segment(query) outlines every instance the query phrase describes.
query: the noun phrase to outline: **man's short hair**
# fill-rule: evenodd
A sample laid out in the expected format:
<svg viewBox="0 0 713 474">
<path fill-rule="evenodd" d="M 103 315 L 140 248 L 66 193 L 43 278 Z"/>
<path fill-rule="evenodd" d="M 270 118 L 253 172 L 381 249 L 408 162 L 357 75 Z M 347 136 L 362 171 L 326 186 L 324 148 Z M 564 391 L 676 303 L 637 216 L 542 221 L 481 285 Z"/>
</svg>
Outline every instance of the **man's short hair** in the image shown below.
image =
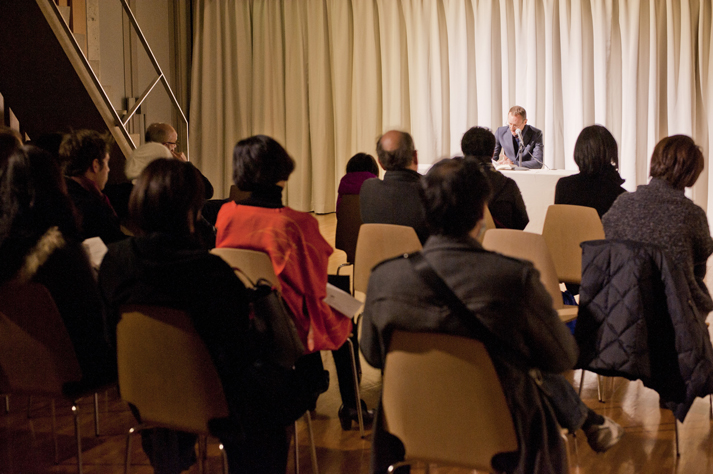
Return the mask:
<svg viewBox="0 0 713 474">
<path fill-rule="evenodd" d="M 145 142 L 167 143 L 169 139 L 169 134 L 175 130 L 171 125 L 164 123 L 154 123 L 149 125 L 145 133 Z"/>
<path fill-rule="evenodd" d="M 105 154 L 109 153 L 114 141 L 112 137 L 107 133 L 101 133 L 95 130 L 90 130 L 86 129 L 71 132 L 65 136 L 61 143 L 59 153 L 64 166 L 64 171 L 65 175 L 70 177 L 83 175 L 92 165 L 94 160 L 98 159 L 101 167 L 103 168 Z"/>
<path fill-rule="evenodd" d="M 525 120 L 527 119 L 527 115 L 526 111 L 523 107 L 519 106 L 512 106 L 509 111 L 509 115 L 517 116 L 517 115 L 521 116 L 522 119 Z"/>
<path fill-rule="evenodd" d="M 234 148 L 233 157 L 234 170 L 233 175 L 234 182 L 241 191 L 253 191 L 258 187 L 266 185 L 273 185 L 281 181 L 287 180 L 295 167 L 295 162 L 281 145 L 272 138 L 264 135 L 257 135 L 239 141 Z"/>
<path fill-rule="evenodd" d="M 415 151 L 415 147 L 413 139 L 409 133 L 405 132 L 400 132 L 400 139 L 398 147 L 393 150 L 384 150 L 381 143 L 383 135 L 379 137 L 376 147 L 379 162 L 386 171 L 402 170 L 408 168 L 413 162 L 413 156 Z"/>
<path fill-rule="evenodd" d="M 204 186 L 199 172 L 192 164 L 171 158 L 160 158 L 149 163 L 139 176 L 133 188 L 129 201 L 129 212 L 131 223 L 139 233 L 163 232 L 186 235 L 190 233 L 189 217 L 196 221 L 205 200 L 204 193 Z"/>
<path fill-rule="evenodd" d="M 611 166 L 618 167 L 618 147 L 616 141 L 612 135 L 604 126 L 598 125 L 593 125 L 584 128 L 580 133 L 575 144 L 574 153 L 574 159 L 582 175 L 598 175 L 606 172 Z"/>
<path fill-rule="evenodd" d="M 450 159 L 444 159 L 433 165 L 421 181 L 421 197 L 424 205 L 427 223 L 432 235 L 445 235 L 459 237 L 467 235 L 484 216 L 484 207 L 488 200 L 491 190 L 490 184 L 479 163 L 473 160 L 469 160 L 459 157 Z"/>
<path fill-rule="evenodd" d="M 700 149 L 695 143 L 692 138 L 684 135 L 674 135 L 662 139 L 656 146 L 651 157 L 650 172 L 651 177 L 663 179 L 668 182 L 676 189 L 683 189 L 694 185 L 702 171 L 704 167 L 704 158 Z"/>
<path fill-rule="evenodd" d="M 489 162 L 492 158 L 496 142 L 494 134 L 488 128 L 476 126 L 469 129 L 463 136 L 461 142 L 461 148 L 464 155 L 478 158 L 482 161 Z"/>
</svg>

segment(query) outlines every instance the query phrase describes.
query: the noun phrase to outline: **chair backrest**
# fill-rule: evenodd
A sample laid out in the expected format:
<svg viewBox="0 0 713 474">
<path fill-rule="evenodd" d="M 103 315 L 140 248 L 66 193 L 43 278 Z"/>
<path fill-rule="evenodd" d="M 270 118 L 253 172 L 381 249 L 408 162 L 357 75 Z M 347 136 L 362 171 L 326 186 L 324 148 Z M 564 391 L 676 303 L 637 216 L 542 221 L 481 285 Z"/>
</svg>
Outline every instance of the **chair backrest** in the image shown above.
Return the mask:
<svg viewBox="0 0 713 474">
<path fill-rule="evenodd" d="M 511 415 L 498 377 L 484 345 L 479 341 L 462 337 L 435 333 L 413 333 L 394 331 L 386 357 L 383 381 L 382 404 L 386 430 L 399 437 L 404 444 L 406 460 L 418 460 L 440 464 L 454 465 L 492 472 L 491 460 L 494 454 L 518 450 L 518 444 Z"/>
<path fill-rule="evenodd" d="M 195 330 L 188 314 L 182 311 L 156 306 L 135 305 L 122 308 L 121 319 L 117 326 L 117 351 L 119 386 L 122 399 L 136 406 L 140 413 L 142 422 L 182 431 L 197 433 L 208 433 L 207 421 L 228 416 L 228 408 L 220 379 L 205 345 Z"/>
<path fill-rule="evenodd" d="M 248 198 L 251 196 L 251 192 L 245 191 L 240 190 L 236 185 L 231 185 L 229 195 L 229 199 L 235 202 L 239 202 Z"/>
<path fill-rule="evenodd" d="M 245 285 L 252 286 L 250 282 L 244 278 L 247 276 L 254 284 L 260 279 L 264 279 L 270 282 L 272 286 L 280 290 L 281 286 L 279 280 L 276 275 L 270 258 L 267 253 L 259 251 L 246 249 L 228 248 L 215 248 L 210 251 L 224 260 L 236 271 L 236 275 L 242 280 Z"/>
<path fill-rule="evenodd" d="M 62 395 L 63 383 L 76 382 L 81 379 L 81 371 L 70 339 L 61 316 L 47 288 L 40 284 L 31 282 L 22 284 L 8 283 L 0 286 L 0 393 L 45 395 L 54 397 Z"/>
<path fill-rule="evenodd" d="M 476 239 L 482 244 L 486 230 L 496 229 L 496 225 L 492 216 L 492 215 L 486 205 L 484 212 L 484 217 L 485 231 Z"/>
<path fill-rule="evenodd" d="M 403 254 L 421 250 L 422 246 L 415 231 L 412 227 L 388 224 L 362 224 L 359 231 L 354 264 L 354 290 L 366 293 L 369 277 L 374 266 L 387 259 Z"/>
<path fill-rule="evenodd" d="M 516 258 L 531 261 L 540 274 L 540 280 L 552 297 L 554 309 L 558 310 L 563 308 L 564 304 L 555 268 L 548 248 L 542 235 L 511 229 L 495 229 L 486 231 L 483 243 L 483 248 Z"/>
<path fill-rule="evenodd" d="M 354 263 L 359 229 L 362 224 L 360 212 L 360 206 L 359 195 L 356 194 L 352 195 L 347 194 L 341 196 L 338 209 L 336 215 L 337 220 L 335 236 L 335 248 L 342 250 L 346 253 L 348 263 Z"/>
<path fill-rule="evenodd" d="M 559 281 L 577 284 L 581 283 L 581 276 L 582 270 L 581 266 L 582 252 L 580 244 L 585 241 L 605 239 L 605 235 L 601 221 L 597 212 L 594 208 L 580 206 L 559 204 L 549 206 L 546 215 L 543 227 L 542 234 L 550 251 L 558 277 Z"/>
</svg>

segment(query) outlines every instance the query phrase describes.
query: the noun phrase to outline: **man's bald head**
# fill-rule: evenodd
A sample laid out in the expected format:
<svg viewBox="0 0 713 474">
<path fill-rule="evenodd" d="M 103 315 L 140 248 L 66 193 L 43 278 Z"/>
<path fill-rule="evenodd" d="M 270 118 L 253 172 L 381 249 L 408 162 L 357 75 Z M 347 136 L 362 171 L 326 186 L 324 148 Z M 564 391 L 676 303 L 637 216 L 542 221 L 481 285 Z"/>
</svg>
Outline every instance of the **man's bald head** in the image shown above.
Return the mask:
<svg viewBox="0 0 713 474">
<path fill-rule="evenodd" d="M 175 145 L 177 137 L 177 132 L 170 124 L 162 123 L 152 123 L 147 129 L 145 135 L 145 142 L 154 142 L 166 145 L 171 144 Z"/>
<path fill-rule="evenodd" d="M 380 165 L 387 171 L 417 168 L 417 158 L 413 140 L 409 133 L 400 131 L 392 130 L 383 134 L 378 140 L 376 149 Z"/>
</svg>

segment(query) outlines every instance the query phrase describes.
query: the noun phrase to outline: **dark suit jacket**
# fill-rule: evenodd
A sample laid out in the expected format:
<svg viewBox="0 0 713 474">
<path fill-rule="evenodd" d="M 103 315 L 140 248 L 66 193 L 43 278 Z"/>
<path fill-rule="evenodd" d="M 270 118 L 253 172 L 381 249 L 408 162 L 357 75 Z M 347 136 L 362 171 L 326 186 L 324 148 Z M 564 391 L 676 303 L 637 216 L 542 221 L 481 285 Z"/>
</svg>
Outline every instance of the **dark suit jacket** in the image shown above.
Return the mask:
<svg viewBox="0 0 713 474">
<path fill-rule="evenodd" d="M 387 171 L 383 180 L 375 178 L 364 181 L 360 193 L 360 201 L 361 215 L 363 223 L 371 223 L 392 224 L 409 226 L 414 228 L 422 244 L 427 240 L 429 233 L 425 220 L 425 212 L 419 196 L 420 181 L 421 175 L 415 171 L 408 169 L 403 170 Z"/>
<path fill-rule="evenodd" d="M 430 237 L 423 249 L 425 258 L 465 304 L 496 337 L 520 355 L 526 366 L 539 368 L 542 372 L 557 373 L 573 367 L 578 353 L 575 341 L 552 307 L 552 300 L 540 281 L 538 271 L 529 263 L 484 250 L 473 238 L 459 239 L 436 235 Z M 439 332 L 473 338 L 466 324 L 451 312 L 444 301 L 416 274 L 408 260 L 400 257 L 378 264 L 370 276 L 362 328 L 361 351 L 373 367 L 382 368 L 393 331 Z M 531 378 L 520 368 L 499 357 L 497 349 L 488 348 L 508 401 L 520 443 L 520 451 L 513 461 L 518 467 L 507 472 L 547 473 L 560 472 L 565 457 L 554 414 Z M 380 451 L 384 446 L 375 427 L 373 449 Z"/>
<path fill-rule="evenodd" d="M 116 242 L 128 238 L 121 230 L 119 219 L 113 208 L 97 196 L 84 188 L 78 183 L 70 178 L 66 178 L 67 191 L 79 214 L 81 223 L 80 228 L 81 240 L 96 236 L 100 237 L 105 244 Z"/>
<path fill-rule="evenodd" d="M 522 166 L 531 169 L 538 169 L 542 167 L 543 157 L 543 139 L 542 132 L 538 129 L 527 124 L 522 131 L 524 144 L 524 148 L 522 152 Z M 494 151 L 493 159 L 498 160 L 502 148 L 507 156 L 514 164 L 517 164 L 517 150 L 513 145 L 512 135 L 508 126 L 498 127 L 495 134 L 496 144 Z"/>
</svg>

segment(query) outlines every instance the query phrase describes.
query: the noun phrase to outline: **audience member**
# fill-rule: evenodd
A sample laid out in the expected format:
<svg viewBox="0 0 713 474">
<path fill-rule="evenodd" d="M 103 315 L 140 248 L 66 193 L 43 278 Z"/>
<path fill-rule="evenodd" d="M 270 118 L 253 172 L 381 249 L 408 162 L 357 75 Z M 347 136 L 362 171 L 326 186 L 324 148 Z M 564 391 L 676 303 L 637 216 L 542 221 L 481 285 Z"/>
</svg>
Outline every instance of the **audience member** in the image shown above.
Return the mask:
<svg viewBox="0 0 713 474">
<path fill-rule="evenodd" d="M 704 168 L 704 158 L 700 149 L 689 136 L 675 135 L 662 139 L 655 147 L 651 158 L 650 171 L 651 181 L 646 185 L 638 186 L 636 192 L 621 194 L 602 218 L 606 239 L 628 240 L 658 245 L 663 248 L 675 266 L 681 267 L 685 273 L 695 305 L 703 318 L 713 309 L 713 302 L 705 282 L 707 259 L 713 252 L 713 246 L 706 212 L 685 196 L 684 189 L 694 185 Z"/>
<path fill-rule="evenodd" d="M 346 166 L 346 174 L 341 178 L 338 189 L 338 196 L 336 206 L 337 212 L 343 195 L 359 195 L 363 182 L 367 179 L 374 178 L 378 178 L 379 172 L 378 166 L 373 156 L 365 153 L 358 153 L 351 157 Z"/>
<path fill-rule="evenodd" d="M 494 220 L 496 227 L 523 230 L 527 225 L 529 221 L 525 204 L 520 191 L 515 181 L 494 169 L 492 162 L 491 150 L 495 147 L 495 137 L 489 129 L 482 127 L 472 127 L 464 135 L 461 141 L 461 148 L 466 158 L 476 159 L 480 163 L 489 182 L 492 192 L 488 204 L 488 208 Z"/>
<path fill-rule="evenodd" d="M 309 353 L 298 361 L 297 368 L 316 393 L 325 389 L 320 349 L 333 351 L 343 406 L 338 410 L 343 429 L 351 428 L 351 421 L 357 419 L 357 409 L 349 345 L 345 342 L 352 329 L 352 321 L 325 303 L 328 259 L 333 250 L 321 234 L 316 219 L 307 213 L 297 211 L 282 205 L 282 191 L 295 166 L 294 161 L 280 144 L 270 137 L 259 135 L 241 140 L 236 144 L 233 155 L 234 170 L 233 179 L 238 188 L 251 192 L 251 197 L 239 203 L 228 202 L 221 208 L 217 221 L 216 247 L 244 248 L 266 252 L 271 258 L 274 270 L 281 284 L 282 295 L 293 317 L 300 337 Z M 371 414 L 364 410 L 368 422 Z"/>
<path fill-rule="evenodd" d="M 72 204 L 68 196 L 59 166 L 51 155 L 37 147 L 17 147 L 13 149 L 4 147 L 0 153 L 0 263 L 0 284 L 12 281 L 22 283 L 30 281 L 40 283 L 48 289 L 61 315 L 74 349 L 82 374 L 82 379 L 76 388 L 97 388 L 116 380 L 116 355 L 107 338 L 103 308 L 92 269 L 79 239 L 77 222 Z M 0 130 L 0 142 L 4 143 L 7 135 Z"/>
<path fill-rule="evenodd" d="M 483 216 L 490 189 L 488 182 L 479 165 L 472 160 L 456 158 L 442 160 L 432 167 L 422 181 L 422 197 L 431 234 L 421 253 L 437 273 L 502 345 L 488 347 L 513 416 L 520 448 L 514 455 L 500 455 L 493 460 L 498 472 L 524 472 L 553 473 L 566 471 L 566 454 L 560 437 L 558 424 L 572 432 L 583 428 L 592 449 L 604 452 L 619 441 L 623 431 L 619 425 L 587 408 L 578 397 L 571 384 L 559 373 L 573 367 L 578 353 L 575 341 L 552 307 L 552 300 L 540 281 L 539 274 L 531 263 L 487 251 L 472 237 L 484 225 Z M 441 332 L 473 338 L 467 325 L 449 310 L 446 301 L 418 276 L 407 258 L 399 257 L 379 264 L 372 272 L 367 293 L 362 331 L 362 351 L 367 361 L 375 367 L 383 369 L 392 331 Z M 372 448 L 372 472 L 385 473 L 388 465 L 403 459 L 404 447 L 398 439 L 384 430 L 383 413 L 378 410 Z M 505 353 L 519 357 L 521 364 L 513 362 Z"/>
<path fill-rule="evenodd" d="M 68 193 L 78 211 L 80 220 L 80 235 L 82 239 L 99 236 L 106 244 L 125 239 L 126 235 L 121 231 L 120 221 L 109 200 L 102 192 L 108 180 L 109 170 L 109 151 L 113 142 L 110 136 L 101 134 L 93 130 L 79 130 L 65 136 L 60 147 L 60 156 L 64 163 L 64 169 Z"/>
<path fill-rule="evenodd" d="M 242 374 L 255 358 L 248 339 L 248 301 L 245 288 L 228 264 L 199 246 L 195 233 L 196 225 L 204 199 L 203 185 L 198 172 L 191 164 L 172 159 L 159 159 L 149 163 L 138 179 L 130 198 L 130 217 L 137 231 L 137 236 L 110 246 L 100 268 L 99 284 L 108 308 L 113 328 L 118 323 L 120 306 L 130 304 L 146 304 L 165 305 L 186 311 L 193 321 L 196 330 L 207 346 L 222 382 L 232 419 L 239 424 L 243 434 L 221 438 L 229 459 L 230 472 L 251 473 L 285 473 L 288 447 L 285 426 L 274 425 L 264 407 L 246 401 Z M 142 430 L 143 446 L 156 472 L 177 473 L 187 469 L 194 463 L 196 435 L 164 429 Z"/>
<path fill-rule="evenodd" d="M 515 165 L 520 166 L 520 157 L 522 168 L 538 169 L 543 166 L 543 136 L 540 130 L 527 124 L 527 115 L 525 109 L 519 106 L 513 106 L 508 112 L 508 125 L 498 128 L 495 133 L 496 143 L 492 157 L 500 164 Z M 502 151 L 504 157 L 500 157 Z"/>
<path fill-rule="evenodd" d="M 601 218 L 609 209 L 618 196 L 626 191 L 621 185 L 624 181 L 620 176 L 617 170 L 618 164 L 618 150 L 616 140 L 606 128 L 600 125 L 593 125 L 584 128 L 576 141 L 574 152 L 574 159 L 580 170 L 579 174 L 560 178 L 556 184 L 555 195 L 555 204 L 568 204 L 595 208 Z"/>
<path fill-rule="evenodd" d="M 360 193 L 360 203 L 362 222 L 367 223 L 377 223 L 403 225 L 413 227 L 422 243 L 426 241 L 428 234 L 423 208 L 418 196 L 421 176 L 418 172 L 418 163 L 417 154 L 411 134 L 394 130 L 387 132 L 377 140 L 377 155 L 380 166 L 386 171 L 382 180 L 374 178 L 364 181 Z"/>
</svg>

